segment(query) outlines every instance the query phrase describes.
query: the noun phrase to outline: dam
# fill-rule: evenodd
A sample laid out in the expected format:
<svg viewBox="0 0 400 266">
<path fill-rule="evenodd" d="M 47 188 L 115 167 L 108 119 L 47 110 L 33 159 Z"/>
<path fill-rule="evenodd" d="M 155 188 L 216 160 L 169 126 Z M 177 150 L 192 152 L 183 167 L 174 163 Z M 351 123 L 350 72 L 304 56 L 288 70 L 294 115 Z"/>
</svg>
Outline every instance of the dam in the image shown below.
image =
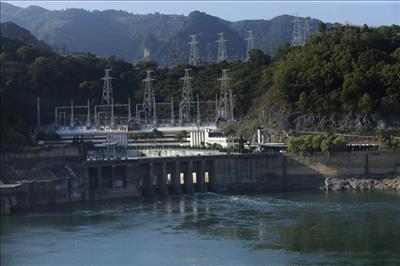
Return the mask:
<svg viewBox="0 0 400 266">
<path fill-rule="evenodd" d="M 282 153 L 220 154 L 204 154 L 180 156 L 126 158 L 128 157 L 82 159 L 74 148 L 66 149 L 59 149 L 59 155 L 54 148 L 46 153 L 21 154 L 2 159 L 6 168 L 4 173 L 32 173 L 43 176 L 32 180 L 23 180 L 15 184 L 2 184 L 1 191 L 2 212 L 7 213 L 20 209 L 76 202 L 106 200 L 120 198 L 131 198 L 212 192 L 218 193 L 273 192 L 319 190 L 324 184 L 326 176 L 369 178 L 377 179 L 399 175 L 400 171 L 400 151 L 347 152 L 330 155 L 317 154 L 306 156 L 298 156 Z M 28 177 L 21 175 L 19 179 Z"/>
<path fill-rule="evenodd" d="M 353 176 L 378 178 L 399 173 L 400 167 L 400 153 L 395 154 L 382 152 L 339 153 L 327 159 L 324 155 L 301 157 L 278 153 L 238 154 L 210 155 L 202 156 L 138 158 L 133 160 L 97 160 L 87 161 L 84 166 L 86 185 L 90 194 L 90 199 L 102 199 L 123 196 L 135 196 L 181 194 L 191 194 L 197 192 L 261 192 L 311 190 L 317 190 L 324 185 L 325 176 Z"/>
</svg>

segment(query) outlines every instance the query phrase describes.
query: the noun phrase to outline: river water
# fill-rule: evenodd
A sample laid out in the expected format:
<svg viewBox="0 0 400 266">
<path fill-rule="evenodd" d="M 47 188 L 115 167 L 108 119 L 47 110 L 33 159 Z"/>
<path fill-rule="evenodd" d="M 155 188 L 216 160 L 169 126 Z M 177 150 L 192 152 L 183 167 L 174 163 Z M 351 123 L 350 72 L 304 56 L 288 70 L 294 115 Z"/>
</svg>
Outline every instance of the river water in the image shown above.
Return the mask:
<svg viewBox="0 0 400 266">
<path fill-rule="evenodd" d="M 257 195 L 220 195 L 211 193 L 163 198 L 139 200 L 130 199 L 86 205 L 77 205 L 63 210 L 34 212 L 1 218 L 1 265 L 197 265 L 271 265 L 316 264 L 400 265 L 400 194 L 393 192 L 348 192 L 344 193 L 280 193 Z"/>
</svg>

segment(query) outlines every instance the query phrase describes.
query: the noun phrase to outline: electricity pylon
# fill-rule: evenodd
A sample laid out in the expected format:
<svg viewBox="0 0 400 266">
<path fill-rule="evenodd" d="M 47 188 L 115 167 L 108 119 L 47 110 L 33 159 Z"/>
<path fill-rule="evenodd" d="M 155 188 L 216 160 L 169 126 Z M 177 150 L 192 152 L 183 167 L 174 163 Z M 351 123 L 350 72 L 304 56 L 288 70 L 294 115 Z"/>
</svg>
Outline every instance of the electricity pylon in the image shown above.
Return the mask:
<svg viewBox="0 0 400 266">
<path fill-rule="evenodd" d="M 227 59 L 227 54 L 225 42 L 227 42 L 228 41 L 224 39 L 224 33 L 218 33 L 219 37 L 220 36 L 218 40 L 216 41 L 218 44 L 218 50 L 217 59 L 217 63 L 228 60 Z"/>
<path fill-rule="evenodd" d="M 189 36 L 191 37 L 191 41 L 188 43 L 190 46 L 189 62 L 189 65 L 196 66 L 198 66 L 200 62 L 199 54 L 197 45 L 198 43 L 196 39 L 196 35 L 194 34 Z"/>
<path fill-rule="evenodd" d="M 144 122 L 147 123 L 149 122 L 151 118 L 153 118 L 153 122 L 154 124 L 156 119 L 155 100 L 155 96 L 153 87 L 153 83 L 154 79 L 151 78 L 151 70 L 147 70 L 149 71 L 146 71 L 146 78 L 143 80 L 144 84 L 144 91 L 143 106 L 144 118 Z"/>
<path fill-rule="evenodd" d="M 248 36 L 245 40 L 247 41 L 247 48 L 246 61 L 248 61 L 250 57 L 250 51 L 253 49 L 255 49 L 255 39 L 253 35 L 253 32 L 251 31 L 246 31 L 248 32 Z"/>
<path fill-rule="evenodd" d="M 193 104 L 193 93 L 192 84 L 191 82 L 193 78 L 190 77 L 189 73 L 190 69 L 185 69 L 185 73 L 184 77 L 180 78 L 183 80 L 182 95 L 182 99 L 179 105 L 179 121 L 182 125 L 183 122 L 190 122 L 191 120 L 191 111 Z"/>
<path fill-rule="evenodd" d="M 294 23 L 293 28 L 292 40 L 291 44 L 294 46 L 299 46 L 304 44 L 303 40 L 302 29 L 301 27 L 299 18 L 297 14 L 295 14 L 294 20 L 291 21 Z"/>
<path fill-rule="evenodd" d="M 229 85 L 230 78 L 227 76 L 228 69 L 223 69 L 222 78 L 220 79 L 221 83 L 220 96 L 218 102 L 217 118 L 225 121 L 232 122 L 234 118 L 233 113 L 233 109 L 232 92 Z"/>
<path fill-rule="evenodd" d="M 102 103 L 105 104 L 111 104 L 113 101 L 113 91 L 111 81 L 113 79 L 110 75 L 110 73 L 111 69 L 105 69 L 105 76 L 101 79 L 104 80 L 103 86 L 102 99 Z"/>
</svg>

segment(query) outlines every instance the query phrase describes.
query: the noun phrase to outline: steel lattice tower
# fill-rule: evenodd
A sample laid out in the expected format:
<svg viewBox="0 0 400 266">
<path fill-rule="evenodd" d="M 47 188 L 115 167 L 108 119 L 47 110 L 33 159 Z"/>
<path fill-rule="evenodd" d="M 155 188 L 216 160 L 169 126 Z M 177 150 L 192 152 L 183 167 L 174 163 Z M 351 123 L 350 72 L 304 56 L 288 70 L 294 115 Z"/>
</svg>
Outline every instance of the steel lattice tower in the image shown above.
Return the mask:
<svg viewBox="0 0 400 266">
<path fill-rule="evenodd" d="M 248 36 L 245 40 L 247 41 L 247 48 L 246 61 L 248 61 L 250 57 L 250 51 L 253 49 L 255 49 L 255 39 L 253 35 L 253 32 L 251 31 L 246 31 L 248 32 Z"/>
<path fill-rule="evenodd" d="M 156 113 L 155 106 L 155 97 L 154 93 L 153 84 L 154 79 L 151 78 L 151 70 L 147 70 L 149 71 L 146 71 L 146 78 L 143 80 L 144 84 L 144 92 L 143 105 L 144 119 L 145 123 L 149 122 L 151 117 L 153 117 L 153 122 L 155 122 L 155 117 Z"/>
<path fill-rule="evenodd" d="M 228 60 L 227 59 L 227 54 L 225 42 L 227 42 L 228 41 L 224 39 L 224 33 L 218 33 L 219 37 L 220 36 L 218 40 L 216 41 L 218 44 L 218 50 L 217 59 L 217 63 Z"/>
<path fill-rule="evenodd" d="M 145 61 L 149 61 L 151 59 L 150 54 L 150 53 L 149 49 L 145 47 L 143 53 L 143 60 Z"/>
<path fill-rule="evenodd" d="M 303 46 L 306 43 L 310 35 L 310 20 L 309 18 L 305 18 L 304 20 L 304 24 L 302 40 Z"/>
<path fill-rule="evenodd" d="M 102 96 L 102 103 L 105 104 L 111 104 L 113 101 L 113 92 L 111 82 L 112 78 L 113 79 L 110 75 L 110 73 L 111 69 L 105 69 L 105 76 L 101 79 L 104 80 Z"/>
<path fill-rule="evenodd" d="M 292 39 L 292 43 L 290 43 L 294 46 L 299 46 L 304 44 L 303 40 L 302 29 L 300 23 L 299 17 L 298 17 L 296 13 L 294 20 L 292 22 L 294 23 L 293 30 Z"/>
<path fill-rule="evenodd" d="M 189 72 L 192 69 L 185 69 L 185 73 L 184 77 L 180 78 L 183 80 L 182 95 L 182 99 L 179 105 L 179 122 L 181 123 L 186 122 L 190 122 L 191 120 L 191 111 L 193 104 L 193 95 L 192 82 L 191 82 L 193 78 L 190 77 Z"/>
<path fill-rule="evenodd" d="M 196 39 L 196 35 L 194 34 L 192 35 L 190 35 L 191 41 L 188 43 L 190 46 L 189 62 L 188 63 L 193 66 L 198 66 L 200 62 L 199 54 L 197 45 L 198 43 Z"/>
<path fill-rule="evenodd" d="M 37 130 L 39 131 L 41 127 L 41 122 L 40 107 L 40 98 L 38 97 L 36 98 L 37 104 Z"/>
<path fill-rule="evenodd" d="M 220 79 L 221 83 L 220 96 L 218 101 L 218 105 L 217 116 L 220 119 L 228 122 L 233 121 L 234 117 L 233 116 L 233 108 L 232 93 L 229 84 L 230 79 L 227 74 L 228 69 L 223 69 L 222 78 Z"/>
</svg>

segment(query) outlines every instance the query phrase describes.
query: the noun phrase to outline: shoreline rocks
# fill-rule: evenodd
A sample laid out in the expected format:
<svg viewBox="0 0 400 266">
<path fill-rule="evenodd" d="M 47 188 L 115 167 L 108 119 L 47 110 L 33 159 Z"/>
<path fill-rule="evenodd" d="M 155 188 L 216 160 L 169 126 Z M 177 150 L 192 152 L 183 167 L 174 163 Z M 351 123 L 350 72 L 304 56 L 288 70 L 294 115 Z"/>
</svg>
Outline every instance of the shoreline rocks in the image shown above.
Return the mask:
<svg viewBox="0 0 400 266">
<path fill-rule="evenodd" d="M 394 190 L 400 191 L 400 176 L 395 177 L 391 178 L 378 179 L 366 178 L 357 178 L 355 177 L 349 178 L 331 177 L 329 176 L 325 178 L 325 185 L 320 189 L 327 191 L 348 191 L 357 190 L 361 191 L 382 190 Z"/>
</svg>

